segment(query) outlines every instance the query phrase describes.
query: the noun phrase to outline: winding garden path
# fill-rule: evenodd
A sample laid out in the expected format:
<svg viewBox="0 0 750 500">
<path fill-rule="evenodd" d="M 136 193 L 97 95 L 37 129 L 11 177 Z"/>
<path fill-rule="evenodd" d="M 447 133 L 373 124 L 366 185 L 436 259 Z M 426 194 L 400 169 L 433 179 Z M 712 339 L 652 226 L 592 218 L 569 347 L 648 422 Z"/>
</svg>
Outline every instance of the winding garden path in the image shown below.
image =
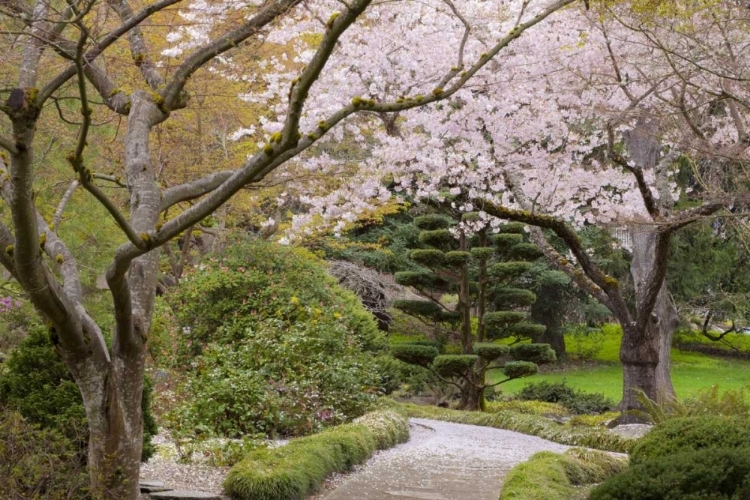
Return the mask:
<svg viewBox="0 0 750 500">
<path fill-rule="evenodd" d="M 421 419 L 410 419 L 411 438 L 408 442 L 378 454 L 359 470 L 351 474 L 333 491 L 326 496 L 324 500 L 350 500 L 354 499 L 383 500 L 498 500 L 504 475 L 514 466 L 540 451 L 562 452 L 570 447 L 531 436 L 505 430 Z"/>
</svg>

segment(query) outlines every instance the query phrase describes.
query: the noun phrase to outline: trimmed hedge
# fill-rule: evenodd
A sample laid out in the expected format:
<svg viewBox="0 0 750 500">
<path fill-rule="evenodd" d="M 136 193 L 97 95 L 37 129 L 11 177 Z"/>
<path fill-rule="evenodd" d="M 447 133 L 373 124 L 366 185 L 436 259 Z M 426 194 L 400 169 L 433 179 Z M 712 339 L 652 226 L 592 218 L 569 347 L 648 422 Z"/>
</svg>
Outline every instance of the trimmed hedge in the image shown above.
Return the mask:
<svg viewBox="0 0 750 500">
<path fill-rule="evenodd" d="M 682 453 L 705 450 L 711 448 L 735 449 L 740 448 L 750 448 L 750 423 L 744 418 L 715 416 L 711 417 L 692 417 L 668 420 L 658 425 L 637 443 L 631 452 L 631 465 L 638 465 L 647 461 Z"/>
<path fill-rule="evenodd" d="M 226 494 L 237 500 L 301 500 L 318 489 L 328 475 L 333 473 L 346 471 L 370 458 L 376 450 L 385 449 L 408 440 L 409 434 L 407 418 L 393 411 L 385 410 L 371 413 L 357 419 L 353 422 L 326 430 L 318 434 L 294 440 L 285 446 L 279 448 L 255 450 L 230 470 L 223 486 Z"/>
<path fill-rule="evenodd" d="M 594 489 L 589 498 L 593 500 L 738 500 L 750 498 L 750 448 L 727 449 L 712 448 L 666 456 L 631 467 L 623 473 L 612 478 Z"/>
<path fill-rule="evenodd" d="M 433 369 L 440 375 L 444 377 L 460 377 L 466 374 L 475 364 L 478 358 L 476 355 L 460 354 L 462 355 L 442 355 L 435 358 L 433 362 Z"/>
<path fill-rule="evenodd" d="M 511 379 L 526 377 L 536 374 L 538 371 L 538 367 L 534 362 L 520 361 L 512 361 L 505 364 L 503 371 L 504 375 Z"/>
<path fill-rule="evenodd" d="M 556 356 L 555 351 L 551 348 L 549 344 L 537 343 L 529 343 L 527 344 L 519 344 L 515 345 L 510 348 L 510 356 L 517 361 L 526 361 L 538 364 L 546 364 L 556 361 Z"/>
<path fill-rule="evenodd" d="M 491 343 L 478 343 L 473 345 L 474 354 L 486 361 L 493 361 L 501 357 L 509 354 L 510 348 L 506 345 Z"/>
<path fill-rule="evenodd" d="M 616 457 L 604 452 L 575 448 L 560 454 L 549 452 L 540 452 L 535 454 L 527 461 L 513 468 L 506 477 L 500 496 L 500 500 L 567 500 L 575 497 L 580 487 L 599 483 L 627 469 L 627 459 Z"/>
<path fill-rule="evenodd" d="M 464 411 L 455 410 L 409 404 L 403 404 L 399 406 L 406 411 L 409 417 L 422 418 L 498 428 L 536 436 L 561 444 L 599 449 L 603 450 L 627 453 L 633 446 L 635 440 L 625 438 L 609 432 L 605 429 L 578 427 L 562 425 L 544 417 L 511 411 L 501 411 L 493 413 Z"/>
</svg>

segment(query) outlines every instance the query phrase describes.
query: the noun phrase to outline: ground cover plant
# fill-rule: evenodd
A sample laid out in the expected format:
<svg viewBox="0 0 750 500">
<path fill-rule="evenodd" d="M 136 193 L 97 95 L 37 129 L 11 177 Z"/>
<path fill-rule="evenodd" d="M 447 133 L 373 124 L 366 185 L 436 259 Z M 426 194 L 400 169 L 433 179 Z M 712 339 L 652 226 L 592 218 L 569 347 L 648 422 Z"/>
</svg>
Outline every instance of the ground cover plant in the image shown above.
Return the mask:
<svg viewBox="0 0 750 500">
<path fill-rule="evenodd" d="M 527 461 L 513 468 L 506 476 L 500 496 L 500 500 L 572 500 L 585 498 L 588 488 L 624 471 L 627 467 L 627 459 L 623 457 L 616 457 L 608 453 L 577 448 L 573 448 L 562 454 L 547 452 L 536 453 Z"/>
<path fill-rule="evenodd" d="M 401 414 L 390 410 L 381 410 L 363 416 L 351 423 L 328 429 L 314 435 L 293 440 L 282 448 L 260 449 L 252 452 L 231 469 L 224 483 L 224 489 L 231 498 L 239 500 L 301 500 L 318 489 L 326 477 L 335 472 L 345 472 L 369 459 L 376 450 L 386 449 L 408 440 L 409 434 L 407 419 Z"/>
</svg>

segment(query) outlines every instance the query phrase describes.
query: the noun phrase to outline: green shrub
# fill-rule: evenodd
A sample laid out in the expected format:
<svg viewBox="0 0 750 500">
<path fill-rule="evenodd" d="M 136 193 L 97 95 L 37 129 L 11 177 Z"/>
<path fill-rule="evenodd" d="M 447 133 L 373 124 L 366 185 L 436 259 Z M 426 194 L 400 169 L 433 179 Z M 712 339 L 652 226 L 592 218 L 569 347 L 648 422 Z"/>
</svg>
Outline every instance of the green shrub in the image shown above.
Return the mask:
<svg viewBox="0 0 750 500">
<path fill-rule="evenodd" d="M 230 245 L 226 253 L 217 258 L 210 259 L 199 269 L 191 270 L 167 297 L 182 326 L 186 327 L 181 348 L 182 362 L 187 362 L 211 342 L 229 343 L 245 338 L 245 333 L 257 323 L 273 318 L 288 324 L 313 321 L 330 321 L 343 325 L 350 333 L 345 342 L 356 342 L 362 350 L 378 350 L 385 347 L 385 339 L 378 329 L 374 317 L 364 308 L 356 295 L 340 286 L 326 271 L 324 264 L 313 255 L 303 250 L 255 240 L 251 242 L 240 241 Z"/>
<path fill-rule="evenodd" d="M 535 363 L 523 361 L 512 361 L 505 364 L 503 371 L 504 375 L 511 379 L 526 377 L 536 374 L 538 371 L 538 367 Z"/>
<path fill-rule="evenodd" d="M 612 478 L 594 489 L 590 496 L 590 500 L 721 500 L 741 500 L 750 496 L 750 448 L 729 449 L 713 448 L 698 451 L 679 453 L 655 459 L 633 466 L 623 473 Z"/>
<path fill-rule="evenodd" d="M 405 417 L 391 411 L 378 411 L 364 416 L 352 423 L 327 430 L 315 435 L 294 440 L 280 448 L 255 450 L 230 470 L 224 483 L 225 492 L 235 500 L 301 500 L 319 488 L 327 476 L 336 472 L 343 472 L 366 461 L 376 450 L 389 448 L 408 439 L 408 423 Z"/>
<path fill-rule="evenodd" d="M 474 353 L 482 359 L 486 361 L 493 361 L 503 356 L 508 355 L 510 350 L 508 346 L 499 344 L 489 343 L 478 343 L 473 346 Z"/>
<path fill-rule="evenodd" d="M 433 364 L 433 369 L 440 375 L 447 378 L 460 377 L 467 374 L 472 369 L 478 358 L 476 355 L 469 355 L 461 354 L 459 355 L 442 355 L 435 358 Z"/>
<path fill-rule="evenodd" d="M 673 396 L 665 396 L 659 401 L 654 401 L 649 398 L 641 390 L 637 395 L 643 409 L 637 412 L 638 415 L 646 418 L 650 421 L 657 424 L 670 419 L 698 416 L 750 416 L 750 402 L 748 402 L 745 389 L 735 391 L 729 390 L 721 394 L 717 385 L 713 385 L 712 387 L 698 392 L 684 399 L 680 400 Z"/>
<path fill-rule="evenodd" d="M 289 325 L 279 320 L 266 320 L 244 333 L 245 339 L 228 345 L 212 344 L 193 363 L 193 369 L 184 392 L 192 396 L 169 414 L 170 422 L 181 432 L 190 434 L 195 432 L 233 438 L 247 434 L 286 435 L 301 435 L 345 422 L 366 412 L 379 394 L 381 379 L 374 359 L 362 353 L 356 344 L 347 343 L 348 332 L 344 324 L 309 321 Z"/>
<path fill-rule="evenodd" d="M 88 439 L 88 431 L 85 412 L 81 395 L 72 377 L 54 349 L 44 328 L 36 325 L 29 332 L 18 348 L 12 351 L 5 365 L 5 370 L 0 373 L 0 405 L 16 410 L 30 423 L 39 425 L 43 428 L 59 430 L 66 437 L 77 443 L 81 456 L 85 458 Z M 145 461 L 153 455 L 155 449 L 151 444 L 151 439 L 157 432 L 156 423 L 151 413 L 150 404 L 152 385 L 145 380 L 142 401 L 144 424 L 142 460 Z"/>
<path fill-rule="evenodd" d="M 429 230 L 446 229 L 452 225 L 451 219 L 446 216 L 434 214 L 435 215 L 425 215 L 414 218 L 414 225 L 421 230 Z"/>
<path fill-rule="evenodd" d="M 486 410 L 489 414 L 501 411 L 507 411 L 540 416 L 545 415 L 562 416 L 566 416 L 570 414 L 569 410 L 561 405 L 555 403 L 551 403 L 536 401 L 527 401 L 512 400 L 508 401 L 502 401 L 488 402 L 486 405 Z"/>
<path fill-rule="evenodd" d="M 446 261 L 446 255 L 442 251 L 434 249 L 418 249 L 410 251 L 409 258 L 414 261 L 429 268 L 437 268 L 443 266 Z"/>
<path fill-rule="evenodd" d="M 447 265 L 451 267 L 459 266 L 463 264 L 468 263 L 471 259 L 471 253 L 466 251 L 453 251 L 445 253 L 445 260 Z"/>
<path fill-rule="evenodd" d="M 458 241 L 451 231 L 447 229 L 438 229 L 434 230 L 423 230 L 419 235 L 419 242 L 443 250 L 449 250 L 457 248 L 458 244 Z"/>
<path fill-rule="evenodd" d="M 513 359 L 527 361 L 539 364 L 545 364 L 553 362 L 557 359 L 554 351 L 549 344 L 533 343 L 527 344 L 523 343 L 521 344 L 516 344 L 510 348 L 510 355 Z"/>
<path fill-rule="evenodd" d="M 413 344 L 399 344 L 391 346 L 392 355 L 397 359 L 406 363 L 412 364 L 425 367 L 430 366 L 438 355 L 438 351 L 435 347 Z"/>
<path fill-rule="evenodd" d="M 525 386 L 517 393 L 516 397 L 521 400 L 533 400 L 558 403 L 569 409 L 574 413 L 579 414 L 594 414 L 603 413 L 612 410 L 615 406 L 614 402 L 608 399 L 602 394 L 577 391 L 570 387 L 565 382 L 553 383 L 542 381 L 537 383 L 530 383 Z"/>
<path fill-rule="evenodd" d="M 586 325 L 578 325 L 565 330 L 565 337 L 566 343 L 569 343 L 571 347 L 568 354 L 580 360 L 595 360 L 603 349 L 606 336 L 602 330 L 598 328 L 587 328 Z"/>
<path fill-rule="evenodd" d="M 11 500 L 40 499 L 49 500 L 67 500 L 72 498 L 83 500 L 90 498 L 88 494 L 89 477 L 85 465 L 82 461 L 78 444 L 52 429 L 45 429 L 27 422 L 17 411 L 0 407 L 0 498 Z"/>
<path fill-rule="evenodd" d="M 703 450 L 713 448 L 750 448 L 750 423 L 746 418 L 718 417 L 693 417 L 668 420 L 658 425 L 638 442 L 631 453 L 631 463 L 635 465 L 662 457 L 668 457 L 678 453 Z"/>
<path fill-rule="evenodd" d="M 566 500 L 575 498 L 579 487 L 599 483 L 626 469 L 627 461 L 622 458 L 614 457 L 608 453 L 573 448 L 562 454 L 547 452 L 536 453 L 527 461 L 513 468 L 506 477 L 500 496 L 500 500 Z"/>
</svg>

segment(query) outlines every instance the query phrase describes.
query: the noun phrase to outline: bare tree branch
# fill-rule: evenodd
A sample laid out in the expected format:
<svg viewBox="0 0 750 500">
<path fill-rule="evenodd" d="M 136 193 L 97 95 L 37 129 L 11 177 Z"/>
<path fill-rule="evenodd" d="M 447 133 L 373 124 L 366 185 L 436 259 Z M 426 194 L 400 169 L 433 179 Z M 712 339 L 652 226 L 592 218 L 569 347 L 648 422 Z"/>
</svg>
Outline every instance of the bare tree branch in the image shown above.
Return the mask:
<svg viewBox="0 0 750 500">
<path fill-rule="evenodd" d="M 78 186 L 79 182 L 75 180 L 70 184 L 60 201 L 55 211 L 53 218 L 53 224 L 55 231 L 59 228 L 62 219 L 62 215 L 64 210 Z"/>
</svg>

